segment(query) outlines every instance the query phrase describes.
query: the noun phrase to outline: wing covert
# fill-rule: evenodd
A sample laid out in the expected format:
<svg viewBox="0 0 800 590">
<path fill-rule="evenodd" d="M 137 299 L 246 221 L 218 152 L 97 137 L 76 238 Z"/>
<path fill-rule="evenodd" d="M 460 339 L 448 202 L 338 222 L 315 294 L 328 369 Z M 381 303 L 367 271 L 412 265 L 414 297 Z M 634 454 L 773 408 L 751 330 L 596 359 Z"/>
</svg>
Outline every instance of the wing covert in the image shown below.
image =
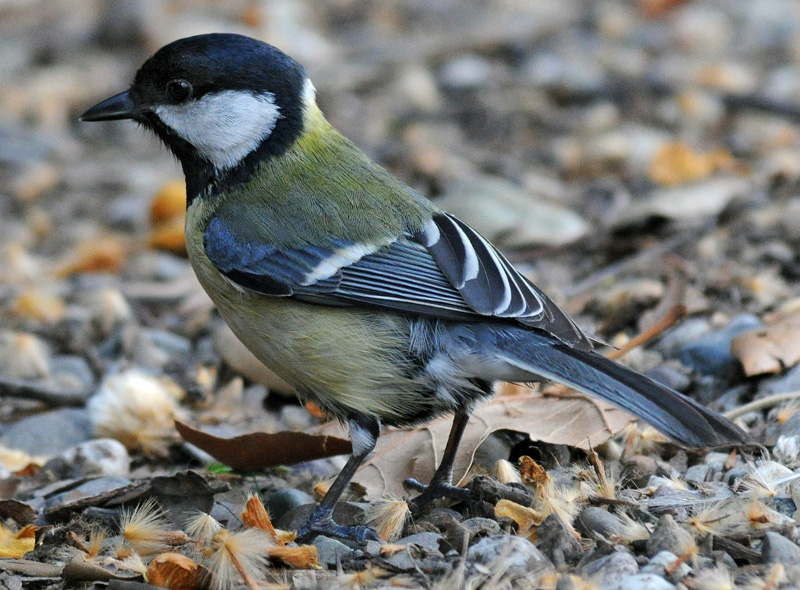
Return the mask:
<svg viewBox="0 0 800 590">
<path fill-rule="evenodd" d="M 439 318 L 475 321 L 488 317 L 514 319 L 526 325 L 545 330 L 569 344 L 582 348 L 591 348 L 590 343 L 576 325 L 543 293 L 524 277 L 480 234 L 453 216 L 443 213 L 433 217 L 420 232 L 405 234 L 384 245 L 367 245 L 332 238 L 323 245 L 307 245 L 296 248 L 281 248 L 261 243 L 253 244 L 237 238 L 230 226 L 220 217 L 212 218 L 204 236 L 206 254 L 218 270 L 241 286 L 272 296 L 291 296 L 307 302 L 337 306 L 359 304 Z"/>
</svg>

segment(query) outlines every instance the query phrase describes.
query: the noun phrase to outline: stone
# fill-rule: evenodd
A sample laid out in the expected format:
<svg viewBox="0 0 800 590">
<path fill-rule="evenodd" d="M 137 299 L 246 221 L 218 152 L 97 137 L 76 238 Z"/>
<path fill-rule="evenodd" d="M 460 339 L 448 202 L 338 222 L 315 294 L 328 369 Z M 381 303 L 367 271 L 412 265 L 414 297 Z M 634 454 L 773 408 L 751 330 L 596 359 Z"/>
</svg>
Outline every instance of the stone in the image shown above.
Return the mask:
<svg viewBox="0 0 800 590">
<path fill-rule="evenodd" d="M 0 442 L 8 447 L 20 449 L 34 455 L 40 455 L 51 456 L 92 438 L 92 427 L 88 412 L 84 409 L 70 408 L 63 408 L 26 417 L 12 424 L 4 433 Z"/>
<path fill-rule="evenodd" d="M 576 563 L 583 554 L 582 546 L 573 533 L 557 515 L 551 513 L 537 529 L 538 549 L 546 555 L 558 569 L 562 569 L 565 565 Z"/>
<path fill-rule="evenodd" d="M 353 554 L 354 550 L 340 541 L 323 535 L 318 535 L 313 541 L 313 546 L 316 547 L 319 557 L 320 563 L 325 565 L 334 567 L 339 563 L 343 562 Z"/>
<path fill-rule="evenodd" d="M 44 465 L 44 469 L 51 471 L 60 479 L 79 478 L 94 476 L 111 476 L 128 477 L 130 473 L 130 457 L 127 450 L 123 444 L 116 440 L 104 438 L 84 442 L 70 448 Z"/>
<path fill-rule="evenodd" d="M 611 547 L 611 551 L 582 565 L 577 573 L 590 580 L 602 588 L 613 588 L 616 583 L 624 577 L 639 573 L 639 567 L 636 559 L 630 551 L 620 546 Z"/>
<path fill-rule="evenodd" d="M 641 568 L 641 573 L 652 573 L 669 579 L 675 582 L 679 581 L 692 572 L 692 568 L 686 563 L 682 563 L 676 567 L 675 565 L 680 557 L 669 551 L 659 551 L 650 559 L 648 563 Z M 671 573 L 667 574 L 668 568 Z"/>
<path fill-rule="evenodd" d="M 785 566 L 792 566 L 797 567 L 800 562 L 800 547 L 796 544 L 780 534 L 773 532 L 767 532 L 762 542 L 762 552 L 761 559 L 762 563 L 767 564 L 779 563 Z"/>
<path fill-rule="evenodd" d="M 665 514 L 660 517 L 657 525 L 647 542 L 646 547 L 646 552 L 649 557 L 653 557 L 658 553 L 662 551 L 668 551 L 679 556 L 683 555 L 696 546 L 694 539 L 690 533 L 678 525 L 670 514 Z"/>
<path fill-rule="evenodd" d="M 616 583 L 608 587 L 611 590 L 675 590 L 676 586 L 657 574 L 649 573 L 640 573 L 635 575 L 625 576 Z"/>
<path fill-rule="evenodd" d="M 541 575 L 552 570 L 553 566 L 549 559 L 529 541 L 522 537 L 506 535 L 496 535 L 489 537 L 485 537 L 479 540 L 471 546 L 467 554 L 468 568 L 474 564 L 482 565 L 488 568 L 502 567 L 510 578 L 526 575 Z"/>
<path fill-rule="evenodd" d="M 266 500 L 265 506 L 273 522 L 277 522 L 281 520 L 285 514 L 300 506 L 311 504 L 315 502 L 314 498 L 306 492 L 292 488 L 285 488 L 270 494 Z"/>
<path fill-rule="evenodd" d="M 729 378 L 734 375 L 741 375 L 741 369 L 740 362 L 730 353 L 730 345 L 733 338 L 740 333 L 761 325 L 760 319 L 752 314 L 742 314 L 732 319 L 724 329 L 709 333 L 692 342 L 686 344 L 681 348 L 678 356 L 682 363 L 693 368 L 702 374 L 722 376 Z"/>
<path fill-rule="evenodd" d="M 619 522 L 614 516 L 606 510 L 593 506 L 588 506 L 581 511 L 575 520 L 575 527 L 580 533 L 589 537 L 594 537 L 598 535 L 602 537 L 609 537 L 617 533 L 619 528 Z"/>
</svg>

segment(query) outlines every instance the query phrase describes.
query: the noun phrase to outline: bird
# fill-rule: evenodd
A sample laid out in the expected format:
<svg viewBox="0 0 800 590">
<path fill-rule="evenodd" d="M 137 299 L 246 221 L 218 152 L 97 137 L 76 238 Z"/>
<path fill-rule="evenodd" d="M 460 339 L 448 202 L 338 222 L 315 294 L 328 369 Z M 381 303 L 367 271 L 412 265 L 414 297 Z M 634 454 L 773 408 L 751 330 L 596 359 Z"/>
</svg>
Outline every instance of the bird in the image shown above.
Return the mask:
<svg viewBox="0 0 800 590">
<path fill-rule="evenodd" d="M 449 439 L 433 478 L 408 505 L 416 513 L 442 497 L 465 499 L 468 491 L 453 484 L 453 458 L 475 405 L 493 395 L 496 382 L 556 381 L 627 410 L 684 446 L 699 447 L 746 444 L 749 435 L 730 421 L 689 398 L 594 351 L 594 341 L 540 289 L 514 268 L 500 251 L 470 226 L 443 210 L 378 165 L 330 124 L 317 105 L 315 88 L 304 67 L 271 44 L 239 34 L 213 33 L 179 39 L 161 48 L 142 64 L 128 89 L 91 107 L 81 117 L 82 121 L 132 120 L 156 135 L 181 163 L 187 188 L 186 241 L 189 259 L 200 283 L 236 336 L 267 366 L 294 387 L 301 400 L 310 401 L 348 426 L 353 452 L 299 534 L 302 539 L 322 534 L 360 541 L 377 538 L 372 530 L 362 525 L 344 526 L 333 521 L 333 509 L 361 464 L 374 449 L 382 426 L 414 426 L 451 413 L 454 417 Z"/>
</svg>

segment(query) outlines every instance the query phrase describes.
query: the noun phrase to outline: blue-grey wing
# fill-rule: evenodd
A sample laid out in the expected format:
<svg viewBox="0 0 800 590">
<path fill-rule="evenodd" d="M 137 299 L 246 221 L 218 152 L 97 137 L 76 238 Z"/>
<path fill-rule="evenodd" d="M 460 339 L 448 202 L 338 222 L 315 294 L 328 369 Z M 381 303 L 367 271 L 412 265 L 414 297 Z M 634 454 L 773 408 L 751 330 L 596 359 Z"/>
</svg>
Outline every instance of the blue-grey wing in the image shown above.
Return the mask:
<svg viewBox="0 0 800 590">
<path fill-rule="evenodd" d="M 278 248 L 269 244 L 244 242 L 221 218 L 212 218 L 205 234 L 205 252 L 217 269 L 239 285 L 268 295 L 293 297 L 313 303 L 331 305 L 365 305 L 433 317 L 474 321 L 489 317 L 513 319 L 528 326 L 545 330 L 567 343 L 584 348 L 591 347 L 585 335 L 550 299 L 523 276 L 486 240 L 464 223 L 442 212 L 429 221 L 422 231 L 406 233 L 385 244 L 361 244 L 333 238 L 326 243 L 293 248 Z"/>
</svg>

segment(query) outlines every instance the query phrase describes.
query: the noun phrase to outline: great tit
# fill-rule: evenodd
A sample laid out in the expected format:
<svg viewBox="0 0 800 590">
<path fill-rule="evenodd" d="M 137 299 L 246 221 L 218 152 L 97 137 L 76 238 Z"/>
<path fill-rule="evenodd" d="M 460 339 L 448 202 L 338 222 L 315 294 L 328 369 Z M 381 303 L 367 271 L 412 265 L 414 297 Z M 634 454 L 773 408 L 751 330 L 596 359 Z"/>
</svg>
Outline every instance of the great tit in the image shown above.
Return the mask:
<svg viewBox="0 0 800 590">
<path fill-rule="evenodd" d="M 452 484 L 454 454 L 475 403 L 492 396 L 493 382 L 555 380 L 619 406 L 686 446 L 703 447 L 747 442 L 748 436 L 731 422 L 689 398 L 593 351 L 591 340 L 550 298 L 517 271 L 497 249 L 465 223 L 445 212 L 378 166 L 327 122 L 315 101 L 315 89 L 302 66 L 270 44 L 236 34 L 207 34 L 176 40 L 158 51 L 139 68 L 131 88 L 92 107 L 81 116 L 82 121 L 131 119 L 155 133 L 181 162 L 187 185 L 186 241 L 189 258 L 202 285 L 238 338 L 263 362 L 296 388 L 299 396 L 349 425 L 353 454 L 301 532 L 306 537 L 319 533 L 360 539 L 375 538 L 369 528 L 338 526 L 331 512 L 356 470 L 375 446 L 381 425 L 412 426 L 451 412 L 455 417 L 447 446 L 431 483 L 409 505 L 418 511 L 440 496 L 463 498 L 466 491 Z"/>
</svg>

